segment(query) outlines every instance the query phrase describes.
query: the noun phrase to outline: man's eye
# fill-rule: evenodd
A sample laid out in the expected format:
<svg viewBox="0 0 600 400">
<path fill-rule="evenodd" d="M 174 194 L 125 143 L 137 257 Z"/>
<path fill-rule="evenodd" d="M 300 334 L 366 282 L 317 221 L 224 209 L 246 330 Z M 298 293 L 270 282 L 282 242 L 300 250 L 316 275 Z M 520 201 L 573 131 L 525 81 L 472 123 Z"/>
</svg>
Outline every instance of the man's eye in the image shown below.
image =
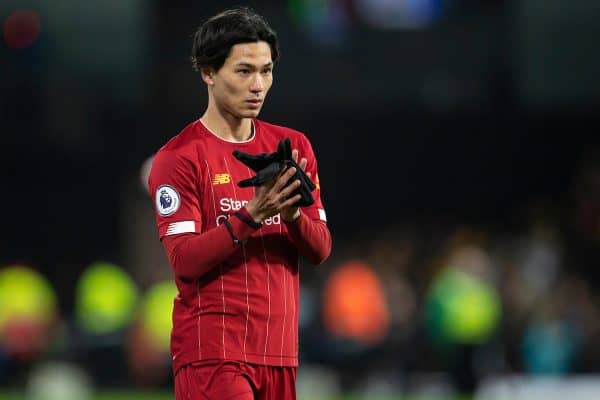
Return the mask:
<svg viewBox="0 0 600 400">
<path fill-rule="evenodd" d="M 264 71 L 263 69 L 263 74 L 270 74 L 272 71 L 272 69 L 265 69 Z"/>
<path fill-rule="evenodd" d="M 238 70 L 238 74 L 239 73 L 243 75 L 246 75 L 250 73 L 250 70 L 246 69 L 241 69 L 243 70 Z"/>
</svg>

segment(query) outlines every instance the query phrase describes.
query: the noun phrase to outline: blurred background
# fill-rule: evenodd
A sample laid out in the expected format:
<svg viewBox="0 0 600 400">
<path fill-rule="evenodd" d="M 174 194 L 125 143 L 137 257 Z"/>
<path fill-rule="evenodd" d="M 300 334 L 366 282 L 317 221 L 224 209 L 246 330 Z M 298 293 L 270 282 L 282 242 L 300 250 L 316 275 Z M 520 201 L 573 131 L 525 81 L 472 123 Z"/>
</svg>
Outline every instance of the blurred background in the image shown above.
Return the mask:
<svg viewBox="0 0 600 400">
<path fill-rule="evenodd" d="M 598 291 L 600 268 L 600 54 L 595 43 L 600 34 L 600 3 L 593 0 L 292 0 L 265 1 L 115 0 L 96 1 L 0 0 L 0 92 L 0 182 L 5 192 L 0 247 L 0 399 L 168 399 L 173 397 L 168 341 L 174 288 L 170 268 L 157 238 L 151 201 L 143 183 L 155 151 L 205 110 L 207 90 L 188 62 L 192 33 L 207 17 L 232 5 L 247 5 L 264 15 L 280 36 L 282 55 L 261 119 L 305 132 L 312 142 L 319 162 L 323 197 L 334 241 L 333 254 L 322 267 L 301 266 L 300 359 L 298 389 L 299 399 L 391 398 L 582 399 L 600 398 L 600 314 Z"/>
</svg>

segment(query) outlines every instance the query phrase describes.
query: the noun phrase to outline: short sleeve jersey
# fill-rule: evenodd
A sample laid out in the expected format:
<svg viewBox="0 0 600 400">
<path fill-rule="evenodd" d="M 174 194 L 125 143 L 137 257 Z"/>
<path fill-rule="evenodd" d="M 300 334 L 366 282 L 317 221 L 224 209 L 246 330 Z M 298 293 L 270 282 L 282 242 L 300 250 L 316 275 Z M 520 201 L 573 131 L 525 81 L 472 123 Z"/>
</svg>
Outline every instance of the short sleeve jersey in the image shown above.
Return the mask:
<svg viewBox="0 0 600 400">
<path fill-rule="evenodd" d="M 299 287 L 298 254 L 279 215 L 264 220 L 263 225 L 229 258 L 195 281 L 185 281 L 175 278 L 179 293 L 174 302 L 171 348 L 175 370 L 189 362 L 208 359 L 229 359 L 274 366 L 296 366 L 298 351 L 298 303 Z M 252 154 L 274 152 L 280 140 L 289 137 L 293 148 L 298 149 L 300 158 L 307 158 L 306 171 L 311 173 L 317 187 L 313 193 L 314 205 L 300 209 L 309 218 L 326 222 L 326 217 L 320 194 L 316 159 L 308 139 L 301 132 L 253 119 L 254 135 L 246 142 L 230 142 L 217 137 L 198 120 L 191 124 L 159 150 L 154 159 L 149 179 L 149 186 L 154 199 L 159 236 L 193 233 L 198 234 L 214 228 L 242 207 L 252 198 L 254 188 L 239 188 L 237 182 L 255 175 L 253 171 L 233 157 L 232 152 L 237 149 Z"/>
</svg>

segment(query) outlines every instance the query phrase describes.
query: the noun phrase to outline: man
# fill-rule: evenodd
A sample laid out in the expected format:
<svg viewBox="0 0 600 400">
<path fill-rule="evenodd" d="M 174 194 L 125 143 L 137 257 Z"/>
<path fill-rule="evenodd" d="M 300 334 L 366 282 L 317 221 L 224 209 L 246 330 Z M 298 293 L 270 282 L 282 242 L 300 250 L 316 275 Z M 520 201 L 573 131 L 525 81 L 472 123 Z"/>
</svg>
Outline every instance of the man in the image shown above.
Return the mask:
<svg viewBox="0 0 600 400">
<path fill-rule="evenodd" d="M 245 8 L 227 10 L 211 18 L 200 27 L 193 39 L 192 62 L 207 87 L 208 105 L 204 114 L 161 148 L 155 157 L 149 179 L 150 190 L 154 196 L 159 235 L 173 269 L 179 293 L 174 303 L 172 341 L 172 353 L 176 399 L 296 399 L 295 382 L 298 359 L 298 306 L 299 284 L 298 257 L 303 256 L 314 264 L 321 264 L 331 253 L 331 240 L 320 195 L 316 160 L 310 143 L 304 135 L 291 129 L 266 123 L 256 119 L 272 84 L 274 63 L 278 60 L 277 36 L 262 17 Z M 318 183 L 313 192 L 314 204 L 300 209 L 296 204 L 301 196 L 292 194 L 301 186 L 298 179 L 290 181 L 296 170 L 292 167 L 283 170 L 272 180 L 258 187 L 238 187 L 237 182 L 252 177 L 255 173 L 231 155 L 234 149 L 253 154 L 275 152 L 280 139 L 291 138 L 293 160 Z"/>
</svg>

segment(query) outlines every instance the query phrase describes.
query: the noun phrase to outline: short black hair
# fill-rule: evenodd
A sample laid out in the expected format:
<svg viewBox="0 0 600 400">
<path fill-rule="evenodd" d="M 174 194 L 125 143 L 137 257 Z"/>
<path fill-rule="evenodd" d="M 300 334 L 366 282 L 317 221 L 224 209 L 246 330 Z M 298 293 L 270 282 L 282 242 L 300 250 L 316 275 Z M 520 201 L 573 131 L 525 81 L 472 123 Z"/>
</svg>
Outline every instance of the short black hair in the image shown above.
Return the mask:
<svg viewBox="0 0 600 400">
<path fill-rule="evenodd" d="M 263 17 L 246 7 L 239 7 L 224 11 L 210 18 L 200 26 L 193 36 L 193 42 L 191 56 L 192 67 L 198 72 L 203 68 L 210 68 L 217 72 L 223 66 L 233 46 L 240 43 L 249 43 L 261 41 L 266 41 L 270 45 L 272 61 L 275 63 L 279 58 L 278 40 L 276 32 L 271 28 Z"/>
</svg>

